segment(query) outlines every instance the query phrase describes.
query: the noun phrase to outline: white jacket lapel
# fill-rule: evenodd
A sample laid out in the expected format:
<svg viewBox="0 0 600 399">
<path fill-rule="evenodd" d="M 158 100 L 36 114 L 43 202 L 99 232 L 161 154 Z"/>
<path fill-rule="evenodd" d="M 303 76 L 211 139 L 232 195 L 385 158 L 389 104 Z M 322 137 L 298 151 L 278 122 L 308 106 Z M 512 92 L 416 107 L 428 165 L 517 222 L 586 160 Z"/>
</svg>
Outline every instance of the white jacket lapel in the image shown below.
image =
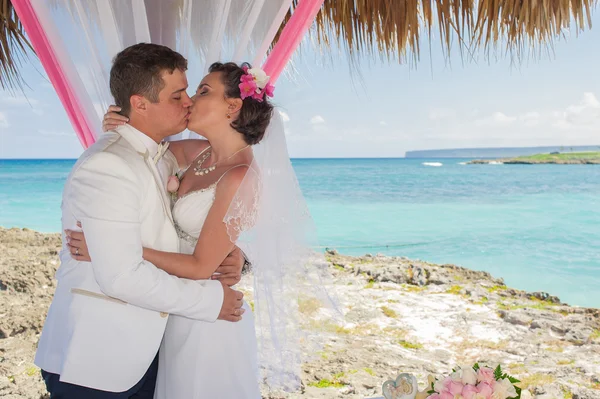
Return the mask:
<svg viewBox="0 0 600 399">
<path fill-rule="evenodd" d="M 173 224 L 173 219 L 171 210 L 170 205 L 170 200 L 167 193 L 165 185 L 155 163 L 148 153 L 145 154 L 145 160 L 146 164 L 152 172 L 154 179 L 155 183 L 156 183 L 160 193 L 163 206 L 164 209 Z"/>
<path fill-rule="evenodd" d="M 168 194 L 166 190 L 166 185 L 162 180 L 161 176 L 147 148 L 142 141 L 138 138 L 135 129 L 128 125 L 123 125 L 116 128 L 115 131 L 131 144 L 135 151 L 144 158 L 145 163 L 152 173 L 155 183 L 156 184 L 161 197 L 161 201 L 165 212 L 173 224 L 173 219 Z"/>
</svg>

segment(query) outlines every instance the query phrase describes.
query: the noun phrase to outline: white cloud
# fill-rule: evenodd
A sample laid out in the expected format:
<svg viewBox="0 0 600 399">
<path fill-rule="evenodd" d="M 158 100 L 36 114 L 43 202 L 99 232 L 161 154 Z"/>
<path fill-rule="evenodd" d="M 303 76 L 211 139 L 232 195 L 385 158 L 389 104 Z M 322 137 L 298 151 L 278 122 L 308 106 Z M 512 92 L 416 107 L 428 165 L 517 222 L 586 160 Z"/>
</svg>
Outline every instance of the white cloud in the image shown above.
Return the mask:
<svg viewBox="0 0 600 399">
<path fill-rule="evenodd" d="M 477 120 L 473 123 L 477 126 L 486 126 L 490 127 L 497 126 L 505 126 L 514 122 L 517 118 L 512 116 L 508 116 L 502 112 L 496 111 L 491 116 Z"/>
<path fill-rule="evenodd" d="M 387 122 L 385 121 L 381 121 L 378 123 L 382 126 L 387 126 Z"/>
<path fill-rule="evenodd" d="M 540 114 L 540 113 L 536 111 L 532 111 L 521 115 L 519 118 L 519 119 L 524 120 L 532 120 L 539 119 L 541 115 Z"/>
<path fill-rule="evenodd" d="M 572 125 L 564 118 L 565 114 L 564 113 L 560 115 L 562 116 L 557 117 L 551 122 L 551 126 L 558 129 L 564 130 L 568 130 L 572 128 Z"/>
<path fill-rule="evenodd" d="M 437 120 L 422 121 L 425 126 L 420 126 L 414 133 L 415 139 L 409 140 L 411 149 L 490 147 L 537 146 L 544 145 L 589 145 L 600 144 L 598 133 L 600 129 L 600 96 L 590 93 L 584 93 L 577 102 L 575 98 L 570 106 L 568 100 L 562 108 L 547 109 L 525 108 L 508 112 L 486 112 L 480 109 L 478 113 L 466 110 L 464 114 L 456 114 L 455 118 L 441 122 Z"/>
<path fill-rule="evenodd" d="M 37 131 L 44 136 L 62 136 L 71 137 L 75 135 L 73 134 L 75 133 L 71 132 L 60 131 L 48 130 L 41 129 Z"/>
<path fill-rule="evenodd" d="M 0 112 L 0 128 L 6 128 L 9 126 L 8 121 L 4 113 Z"/>
<path fill-rule="evenodd" d="M 547 119 L 550 126 L 557 129 L 571 133 L 576 131 L 585 132 L 594 132 L 596 135 L 600 127 L 600 102 L 597 98 L 594 93 L 589 92 L 585 92 L 579 103 L 567 106 L 564 110 L 555 110 L 547 114 Z"/>
<path fill-rule="evenodd" d="M 290 121 L 290 117 L 289 116 L 286 112 L 279 110 L 279 113 L 283 121 L 284 122 L 288 122 Z"/>
<path fill-rule="evenodd" d="M 540 123 L 541 115 L 539 112 L 535 111 L 531 111 L 526 113 L 519 116 L 518 119 L 523 122 L 524 125 L 530 127 L 536 126 Z"/>
<path fill-rule="evenodd" d="M 578 104 L 567 107 L 564 114 L 566 121 L 574 125 L 591 125 L 600 122 L 600 102 L 592 92 L 585 92 L 582 99 Z"/>
<path fill-rule="evenodd" d="M 456 116 L 456 112 L 452 109 L 444 108 L 434 108 L 436 109 L 431 109 L 429 112 L 429 119 L 432 120 L 438 120 L 452 118 Z"/>
<path fill-rule="evenodd" d="M 516 117 L 508 116 L 501 112 L 494 112 L 492 115 L 492 119 L 495 123 L 502 124 L 510 123 L 516 120 Z"/>
<path fill-rule="evenodd" d="M 1 98 L 1 102 L 4 104 L 18 106 L 24 106 L 22 105 L 33 106 L 39 104 L 39 101 L 33 98 L 28 98 L 24 96 L 9 96 Z"/>
<path fill-rule="evenodd" d="M 319 115 L 315 115 L 310 119 L 310 123 L 313 124 L 320 124 L 325 123 L 325 121 L 323 117 Z"/>
</svg>

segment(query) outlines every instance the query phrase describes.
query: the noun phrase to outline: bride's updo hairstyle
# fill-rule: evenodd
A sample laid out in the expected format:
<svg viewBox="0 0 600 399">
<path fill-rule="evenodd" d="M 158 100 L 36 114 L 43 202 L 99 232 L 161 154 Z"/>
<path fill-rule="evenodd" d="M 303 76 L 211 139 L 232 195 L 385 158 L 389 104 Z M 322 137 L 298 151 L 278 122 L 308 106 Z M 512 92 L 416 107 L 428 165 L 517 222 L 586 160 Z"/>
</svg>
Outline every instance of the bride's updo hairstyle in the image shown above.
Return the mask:
<svg viewBox="0 0 600 399">
<path fill-rule="evenodd" d="M 274 107 L 268 100 L 267 95 L 262 95 L 262 102 L 251 96 L 243 98 L 243 104 L 236 119 L 231 122 L 231 126 L 238 132 L 242 134 L 246 143 L 250 145 L 258 144 L 263 138 L 272 116 Z M 246 69 L 252 68 L 248 63 L 244 63 L 240 66 L 233 62 L 223 63 L 216 62 L 211 65 L 209 69 L 210 73 L 217 72 L 221 72 L 221 80 L 225 87 L 225 94 L 227 98 L 238 98 L 242 99 L 242 95 L 240 87 L 242 76 L 247 74 Z"/>
</svg>

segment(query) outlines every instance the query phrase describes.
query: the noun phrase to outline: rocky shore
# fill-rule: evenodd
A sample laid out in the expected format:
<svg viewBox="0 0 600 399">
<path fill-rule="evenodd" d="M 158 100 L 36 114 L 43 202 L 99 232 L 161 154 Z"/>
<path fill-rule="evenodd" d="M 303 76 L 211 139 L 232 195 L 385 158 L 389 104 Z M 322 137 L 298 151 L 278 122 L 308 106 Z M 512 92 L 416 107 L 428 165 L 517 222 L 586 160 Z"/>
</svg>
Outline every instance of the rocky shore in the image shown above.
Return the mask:
<svg viewBox="0 0 600 399">
<path fill-rule="evenodd" d="M 470 364 L 476 361 L 493 365 L 500 363 L 509 372 L 522 381 L 520 385 L 538 399 L 600 399 L 600 310 L 573 307 L 546 293 L 529 293 L 506 287 L 502 280 L 485 273 L 450 265 L 438 265 L 404 258 L 378 256 L 348 257 L 331 251 L 326 254 L 336 281 L 331 288 L 340 300 L 345 320 L 339 323 L 322 318 L 321 305 L 315 301 L 300 302 L 301 308 L 309 321 L 316 321 L 327 330 L 327 344 L 314 360 L 303 366 L 304 393 L 292 397 L 315 398 L 369 398 L 381 396 L 381 383 L 401 372 L 414 373 L 423 385 L 428 374 L 445 373 L 456 365 Z M 33 364 L 34 352 L 55 285 L 54 274 L 58 264 L 57 254 L 61 244 L 59 234 L 44 234 L 24 229 L 0 229 L 0 398 L 47 398 L 39 371 Z M 265 397 L 275 398 L 280 396 L 265 394 Z"/>
</svg>

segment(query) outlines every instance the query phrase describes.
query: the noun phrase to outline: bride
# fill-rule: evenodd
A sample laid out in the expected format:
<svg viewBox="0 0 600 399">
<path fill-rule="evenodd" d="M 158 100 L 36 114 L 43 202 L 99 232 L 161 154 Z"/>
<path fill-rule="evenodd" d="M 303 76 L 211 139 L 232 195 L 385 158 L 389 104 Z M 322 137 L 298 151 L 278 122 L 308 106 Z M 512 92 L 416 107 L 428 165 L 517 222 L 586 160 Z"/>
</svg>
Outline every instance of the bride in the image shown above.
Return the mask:
<svg viewBox="0 0 600 399">
<path fill-rule="evenodd" d="M 169 273 L 180 277 L 197 280 L 228 277 L 214 275 L 216 269 L 237 244 L 253 264 L 255 310 L 244 304 L 245 314 L 239 323 L 216 322 L 207 323 L 176 316 L 170 316 L 159 355 L 159 368 L 155 398 L 260 398 L 260 365 L 269 385 L 291 390 L 299 388 L 300 359 L 297 330 L 288 326 L 297 322 L 298 282 L 309 275 L 307 257 L 310 252 L 308 245 L 304 240 L 311 221 L 288 156 L 281 120 L 273 117 L 273 107 L 266 96 L 272 96 L 273 89 L 263 71 L 231 63 L 214 63 L 197 88 L 189 116 L 188 129 L 201 135 L 208 140 L 184 140 L 170 143 L 166 156 L 176 161 L 180 169 L 178 179 L 170 178 L 174 196 L 173 215 L 180 240 L 181 253 L 170 253 L 144 248 L 144 258 Z M 120 124 L 125 118 L 113 112 L 107 115 L 113 124 Z M 83 234 L 77 242 L 79 253 L 87 254 Z"/>
</svg>

